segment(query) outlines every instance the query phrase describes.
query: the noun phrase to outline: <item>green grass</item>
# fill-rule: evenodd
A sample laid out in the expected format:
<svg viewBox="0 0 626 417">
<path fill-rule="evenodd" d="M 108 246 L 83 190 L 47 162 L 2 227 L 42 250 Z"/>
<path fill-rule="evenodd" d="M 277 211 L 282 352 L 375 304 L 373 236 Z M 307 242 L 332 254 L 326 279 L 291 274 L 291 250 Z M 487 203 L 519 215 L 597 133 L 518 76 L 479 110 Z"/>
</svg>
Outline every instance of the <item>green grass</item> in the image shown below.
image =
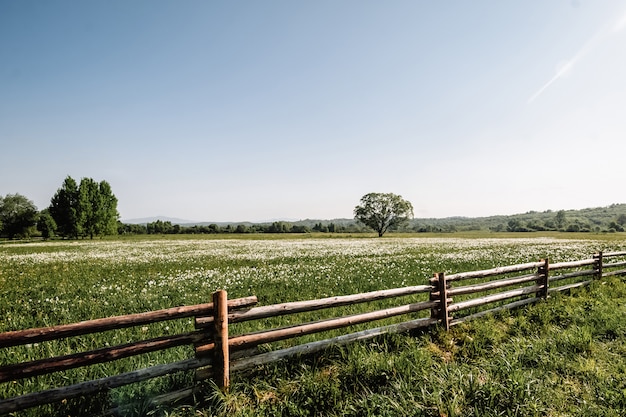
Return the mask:
<svg viewBox="0 0 626 417">
<path fill-rule="evenodd" d="M 244 375 L 233 375 L 233 389 L 224 396 L 207 385 L 196 404 L 159 410 L 156 415 L 448 415 L 619 415 L 624 408 L 624 327 L 616 317 L 626 317 L 623 282 L 615 279 L 569 296 L 560 296 L 527 310 L 467 323 L 454 328 L 450 333 L 435 331 L 409 336 L 390 336 L 308 357 L 264 367 Z M 519 240 L 497 234 L 470 234 L 431 237 L 394 235 L 380 239 L 338 236 L 261 236 L 257 235 L 204 237 L 136 237 L 113 240 L 0 245 L 0 332 L 207 302 L 215 289 L 225 288 L 230 298 L 257 295 L 261 305 L 423 284 L 437 271 L 461 272 L 550 258 L 551 262 L 588 258 L 598 250 L 625 250 L 626 242 L 609 234 L 570 240 L 556 233 L 544 238 L 532 233 Z M 92 348 L 192 330 L 192 320 L 183 320 L 102 334 L 0 350 L 0 363 L 12 363 L 84 348 Z M 181 374 L 123 388 L 93 398 L 33 409 L 22 415 L 79 414 L 90 406 L 92 411 L 129 404 L 129 414 L 143 415 L 147 398 L 189 384 L 193 375 Z M 188 358 L 193 354 L 191 348 L 180 348 L 101 365 L 0 385 L 0 398 Z M 234 331 L 242 332 L 330 315 L 354 314 L 390 305 L 390 301 L 239 325 Z M 357 330 L 351 328 L 263 347 L 271 349 Z"/>
<path fill-rule="evenodd" d="M 237 375 L 229 394 L 223 395 L 215 391 L 205 397 L 205 405 L 178 409 L 173 415 L 231 415 L 235 416 L 276 415 L 312 416 L 317 415 L 342 416 L 623 416 L 626 409 L 626 322 L 626 284 L 618 279 L 610 279 L 569 296 L 558 296 L 546 302 L 520 311 L 493 316 L 454 327 L 449 333 L 438 330 L 411 336 L 401 335 L 382 337 L 374 341 L 333 349 L 323 355 L 265 367 L 244 375 Z"/>
</svg>

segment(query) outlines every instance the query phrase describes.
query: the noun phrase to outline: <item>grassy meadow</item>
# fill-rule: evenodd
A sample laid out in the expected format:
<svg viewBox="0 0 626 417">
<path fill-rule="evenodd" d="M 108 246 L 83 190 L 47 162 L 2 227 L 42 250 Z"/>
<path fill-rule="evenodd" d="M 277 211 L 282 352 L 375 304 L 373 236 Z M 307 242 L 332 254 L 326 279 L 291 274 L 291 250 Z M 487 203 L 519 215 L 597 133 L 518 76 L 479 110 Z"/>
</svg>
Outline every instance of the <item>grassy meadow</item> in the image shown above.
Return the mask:
<svg viewBox="0 0 626 417">
<path fill-rule="evenodd" d="M 79 415 L 89 408 L 91 413 L 124 404 L 128 415 L 196 416 L 201 415 L 482 416 L 496 415 L 609 416 L 625 415 L 626 400 L 626 285 L 617 277 L 597 282 L 587 289 L 553 297 L 548 303 L 455 326 L 450 333 L 435 330 L 413 335 L 395 335 L 328 351 L 322 355 L 261 367 L 252 372 L 232 376 L 233 385 L 228 394 L 221 394 L 209 385 L 193 404 L 150 410 L 144 408 L 146 398 L 190 384 L 192 374 L 180 374 L 113 390 L 101 396 L 33 409 L 19 415 Z M 565 239 L 560 236 L 478 234 L 416 237 L 400 235 L 382 238 L 298 236 L 265 237 L 261 235 L 207 237 L 139 238 L 87 241 L 61 241 L 0 244 L 0 331 L 16 330 L 208 302 L 216 289 L 227 289 L 230 298 L 256 295 L 262 305 L 425 284 L 434 272 L 454 273 L 546 259 L 555 262 L 590 258 L 593 252 L 626 250 L 626 241 L 620 234 L 596 235 Z M 193 330 L 191 318 L 102 334 L 0 350 L 0 363 L 10 363 Z M 0 398 L 193 357 L 191 347 L 182 347 L 111 363 L 0 385 Z M 291 317 L 241 324 L 232 332 L 245 332 L 261 325 L 285 325 L 295 318 Z M 277 344 L 266 349 L 352 332 L 348 329 Z M 372 310 L 372 306 L 346 307 L 340 315 Z M 303 315 L 297 320 L 314 319 L 336 312 Z"/>
</svg>

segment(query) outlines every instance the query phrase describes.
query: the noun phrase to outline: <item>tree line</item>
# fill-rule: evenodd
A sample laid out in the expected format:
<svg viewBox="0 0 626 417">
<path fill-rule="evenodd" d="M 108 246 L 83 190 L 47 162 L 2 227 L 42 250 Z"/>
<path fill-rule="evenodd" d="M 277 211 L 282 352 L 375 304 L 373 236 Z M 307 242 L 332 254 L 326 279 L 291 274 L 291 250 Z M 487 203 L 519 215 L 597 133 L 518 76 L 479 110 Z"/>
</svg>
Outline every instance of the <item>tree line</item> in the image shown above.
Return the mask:
<svg viewBox="0 0 626 417">
<path fill-rule="evenodd" d="M 53 196 L 48 207 L 39 212 L 31 200 L 19 194 L 8 194 L 0 199 L 0 237 L 12 239 L 40 236 L 46 239 L 56 237 L 72 239 L 121 234 L 157 234 L 300 233 L 360 233 L 374 230 L 381 236 L 388 231 L 418 233 L 445 233 L 478 230 L 497 232 L 519 232 L 550 231 L 607 233 L 624 232 L 626 228 L 626 204 L 616 204 L 606 207 L 577 210 L 567 210 L 537 212 L 531 211 L 523 214 L 477 218 L 454 217 L 441 219 L 413 219 L 413 205 L 396 194 L 371 193 L 364 196 L 354 210 L 355 219 L 336 219 L 332 221 L 307 220 L 295 222 L 278 221 L 270 223 L 250 223 L 181 225 L 159 220 L 145 224 L 125 224 L 120 221 L 117 209 L 117 199 L 107 181 L 97 182 L 90 178 L 82 178 L 79 184 L 69 175 Z"/>
<path fill-rule="evenodd" d="M 455 217 L 442 219 L 417 219 L 411 222 L 408 228 L 416 232 L 450 232 L 480 230 L 496 232 L 525 232 L 548 231 L 605 233 L 624 232 L 626 228 L 626 204 L 613 204 L 606 207 L 591 208 L 576 210 L 560 210 L 556 211 L 548 210 L 542 212 L 530 211 L 526 213 L 504 216 L 495 216 L 476 218 Z"/>
<path fill-rule="evenodd" d="M 82 178 L 79 184 L 72 177 L 68 176 L 52 198 L 49 207 L 39 212 L 33 202 L 21 194 L 9 194 L 4 197 L 0 196 L 0 236 L 11 239 L 16 238 L 28 238 L 34 236 L 40 236 L 46 239 L 56 236 L 73 239 L 117 234 L 119 214 L 117 210 L 118 201 L 112 191 L 110 184 L 105 181 L 97 182 L 90 178 Z"/>
<path fill-rule="evenodd" d="M 145 224 L 126 224 L 119 222 L 118 227 L 118 231 L 119 235 L 128 234 L 142 235 L 161 234 L 228 234 L 267 233 L 310 233 L 314 232 L 329 233 L 360 233 L 367 230 L 355 223 L 347 225 L 341 225 L 330 222 L 318 222 L 312 225 L 302 224 L 283 221 L 278 221 L 270 223 L 254 224 L 232 224 L 220 225 L 213 223 L 209 224 L 185 226 L 178 224 L 173 224 L 169 221 L 158 220 Z"/>
</svg>

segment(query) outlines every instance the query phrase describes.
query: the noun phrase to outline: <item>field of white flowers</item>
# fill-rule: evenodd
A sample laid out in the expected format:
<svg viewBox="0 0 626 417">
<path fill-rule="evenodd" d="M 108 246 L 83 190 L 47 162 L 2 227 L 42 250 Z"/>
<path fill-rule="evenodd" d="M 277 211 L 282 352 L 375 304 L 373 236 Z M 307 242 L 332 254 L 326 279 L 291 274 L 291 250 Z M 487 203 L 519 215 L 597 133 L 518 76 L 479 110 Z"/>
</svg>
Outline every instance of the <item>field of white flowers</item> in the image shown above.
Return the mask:
<svg viewBox="0 0 626 417">
<path fill-rule="evenodd" d="M 533 261 L 547 257 L 553 262 L 588 258 L 598 250 L 622 250 L 626 244 L 598 241 L 542 238 L 503 239 L 411 238 L 364 239 L 338 239 L 227 240 L 219 239 L 53 242 L 6 244 L 0 245 L 0 302 L 4 319 L 0 323 L 0 331 L 13 330 L 170 307 L 207 302 L 215 289 L 227 289 L 230 298 L 257 295 L 262 304 L 267 304 L 413 285 L 425 284 L 434 272 L 453 273 Z"/>
<path fill-rule="evenodd" d="M 183 239 L 92 241 L 59 241 L 32 243 L 0 243 L 0 332 L 69 323 L 91 319 L 208 302 L 216 289 L 227 289 L 230 298 L 256 295 L 261 305 L 425 284 L 434 272 L 455 273 L 535 261 L 544 258 L 557 262 L 589 258 L 598 250 L 613 251 L 626 249 L 626 242 L 587 239 L 583 240 L 548 238 L 401 238 L 297 238 L 261 239 Z M 110 365 L 72 371 L 62 376 L 65 384 L 187 358 L 194 354 L 188 348 L 178 348 L 164 353 L 157 353 Z M 111 335 L 92 336 L 79 343 L 84 349 L 193 330 L 192 319 L 119 331 Z M 68 352 L 70 348 L 67 343 L 54 342 L 39 346 L 27 346 L 0 351 L 0 359 L 3 363 Z M 53 375 L 18 384 L 0 384 L 0 398 L 59 384 Z M 121 396 L 133 396 L 127 391 L 122 391 Z"/>
</svg>

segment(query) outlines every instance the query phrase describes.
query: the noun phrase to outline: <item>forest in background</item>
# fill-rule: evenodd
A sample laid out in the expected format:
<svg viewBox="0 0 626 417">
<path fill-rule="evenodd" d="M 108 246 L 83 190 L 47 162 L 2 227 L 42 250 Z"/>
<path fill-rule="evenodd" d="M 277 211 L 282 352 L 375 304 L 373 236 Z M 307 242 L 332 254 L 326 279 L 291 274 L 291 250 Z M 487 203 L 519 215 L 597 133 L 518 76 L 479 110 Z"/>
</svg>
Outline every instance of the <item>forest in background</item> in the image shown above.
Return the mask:
<svg viewBox="0 0 626 417">
<path fill-rule="evenodd" d="M 578 210 L 549 210 L 541 212 L 531 211 L 522 214 L 493 216 L 472 218 L 468 217 L 426 218 L 412 219 L 394 232 L 415 233 L 448 233 L 470 231 L 513 232 L 554 231 L 573 232 L 610 233 L 623 232 L 626 225 L 626 204 L 613 204 L 607 207 L 589 208 Z M 313 232 L 332 233 L 368 233 L 372 230 L 353 219 L 343 219 L 326 220 L 310 219 L 295 221 L 277 221 L 262 223 L 243 222 L 221 223 L 217 222 L 189 223 L 176 223 L 166 220 L 158 220 L 140 224 L 118 222 L 118 233 L 123 234 L 206 234 L 229 233 L 309 233 Z"/>
<path fill-rule="evenodd" d="M 370 233 L 372 229 L 356 219 L 343 218 L 327 220 L 309 219 L 296 221 L 242 222 L 213 222 L 191 223 L 178 222 L 173 219 L 158 219 L 142 222 L 121 222 L 117 207 L 117 199 L 107 181 L 97 182 L 90 178 L 82 178 L 79 182 L 68 176 L 51 199 L 50 206 L 39 211 L 31 200 L 19 194 L 0 195 L 0 238 L 17 239 L 40 238 L 67 238 L 72 239 L 101 237 L 107 235 L 197 234 L 221 234 L 286 233 Z M 481 217 L 411 218 L 413 209 L 401 222 L 394 223 L 388 230 L 399 233 L 447 233 L 476 231 L 493 232 L 542 232 L 546 231 L 567 232 L 607 233 L 625 232 L 626 224 L 626 204 L 613 204 L 606 207 L 589 208 L 577 210 L 561 210 L 531 211 L 521 214 Z"/>
</svg>

